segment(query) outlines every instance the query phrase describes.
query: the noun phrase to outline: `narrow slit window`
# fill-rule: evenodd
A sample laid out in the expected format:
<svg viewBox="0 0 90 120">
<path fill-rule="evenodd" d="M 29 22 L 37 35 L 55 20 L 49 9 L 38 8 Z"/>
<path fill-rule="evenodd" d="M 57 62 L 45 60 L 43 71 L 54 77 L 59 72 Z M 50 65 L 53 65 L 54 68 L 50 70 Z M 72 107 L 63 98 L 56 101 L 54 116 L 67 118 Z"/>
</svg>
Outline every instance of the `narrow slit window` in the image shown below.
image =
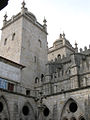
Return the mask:
<svg viewBox="0 0 90 120">
<path fill-rule="evenodd" d="M 7 38 L 5 38 L 4 45 L 8 44 L 7 43 Z"/>
<path fill-rule="evenodd" d="M 15 33 L 13 33 L 12 38 L 13 41 L 15 37 Z"/>
<path fill-rule="evenodd" d="M 34 57 L 34 61 L 36 64 L 37 60 L 36 56 L 34 56 Z"/>
<path fill-rule="evenodd" d="M 42 47 L 42 43 L 40 39 L 37 41 L 39 42 L 39 46 Z"/>
</svg>

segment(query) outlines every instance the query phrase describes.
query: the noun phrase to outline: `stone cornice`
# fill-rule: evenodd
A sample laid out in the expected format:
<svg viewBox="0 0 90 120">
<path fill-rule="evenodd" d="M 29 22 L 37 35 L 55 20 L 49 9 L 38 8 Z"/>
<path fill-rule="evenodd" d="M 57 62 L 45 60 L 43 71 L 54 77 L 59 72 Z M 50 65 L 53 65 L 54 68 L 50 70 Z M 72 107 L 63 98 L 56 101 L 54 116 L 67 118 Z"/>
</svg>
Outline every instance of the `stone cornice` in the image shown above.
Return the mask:
<svg viewBox="0 0 90 120">
<path fill-rule="evenodd" d="M 17 15 L 13 16 L 12 17 L 11 19 L 7 21 L 5 25 L 3 26 L 1 30 L 2 30 L 8 26 L 16 21 L 22 17 L 24 17 L 31 22 L 33 23 L 31 24 L 33 24 L 39 28 L 39 29 L 47 34 L 48 34 L 46 30 L 45 30 L 43 25 L 42 25 L 35 19 L 31 16 L 30 18 L 30 15 L 27 13 L 22 14 L 20 11 Z"/>
<path fill-rule="evenodd" d="M 52 50 L 49 49 L 48 52 L 48 54 L 58 50 L 64 48 L 65 47 L 72 51 L 72 52 L 76 52 L 75 51 L 73 47 L 72 48 L 66 45 L 63 46 L 58 48 L 56 48 Z M 52 46 L 51 48 L 53 48 Z"/>
<path fill-rule="evenodd" d="M 0 57 L 0 61 L 13 66 L 21 69 L 25 68 L 25 66 L 15 62 L 1 56 Z"/>
</svg>

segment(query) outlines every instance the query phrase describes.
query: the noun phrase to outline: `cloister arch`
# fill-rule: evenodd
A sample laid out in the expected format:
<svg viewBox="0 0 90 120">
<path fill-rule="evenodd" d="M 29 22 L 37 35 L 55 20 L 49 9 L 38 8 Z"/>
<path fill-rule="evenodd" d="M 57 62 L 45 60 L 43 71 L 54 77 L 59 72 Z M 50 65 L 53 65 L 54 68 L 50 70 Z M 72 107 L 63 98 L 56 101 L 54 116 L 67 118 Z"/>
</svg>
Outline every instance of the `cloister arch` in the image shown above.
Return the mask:
<svg viewBox="0 0 90 120">
<path fill-rule="evenodd" d="M 31 120 L 35 120 L 35 115 L 34 110 L 30 102 L 28 102 L 28 101 L 24 103 L 21 108 L 20 113 L 20 118 L 21 120 L 26 119 Z"/>
<path fill-rule="evenodd" d="M 4 96 L 0 96 L 0 119 L 3 120 L 1 119 L 6 120 L 10 120 L 10 115 L 9 110 L 8 103 L 5 97 Z"/>
<path fill-rule="evenodd" d="M 82 110 L 77 101 L 72 98 L 69 98 L 65 103 L 63 106 L 60 118 L 60 120 L 87 120 L 83 117 L 79 117 L 81 118 L 78 117 L 81 115 L 81 112 L 83 116 L 84 114 Z"/>
</svg>

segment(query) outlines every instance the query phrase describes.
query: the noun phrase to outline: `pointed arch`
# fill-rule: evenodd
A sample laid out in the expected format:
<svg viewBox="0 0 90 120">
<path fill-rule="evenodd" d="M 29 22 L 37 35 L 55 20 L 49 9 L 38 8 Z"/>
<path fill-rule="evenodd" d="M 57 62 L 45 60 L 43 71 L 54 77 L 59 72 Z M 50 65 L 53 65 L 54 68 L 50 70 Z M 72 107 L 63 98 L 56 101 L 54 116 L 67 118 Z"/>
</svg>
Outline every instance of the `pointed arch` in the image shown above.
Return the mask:
<svg viewBox="0 0 90 120">
<path fill-rule="evenodd" d="M 60 115 L 60 120 L 64 120 L 64 118 L 67 118 L 68 119 L 66 116 L 64 118 L 62 118 L 63 117 L 63 113 L 64 113 L 66 105 L 69 103 L 69 104 L 71 104 L 71 110 L 72 110 L 72 105 L 76 105 L 76 109 L 74 111 L 71 112 L 75 112 L 77 109 L 78 104 L 77 101 L 74 98 L 68 98 L 64 104 L 62 108 L 61 115 Z M 70 105 L 69 105 L 69 109 L 67 109 L 68 114 L 70 112 Z M 71 104 L 72 102 L 73 104 Z M 75 104 L 74 104 L 75 103 Z"/>
<path fill-rule="evenodd" d="M 8 103 L 7 98 L 6 100 L 5 96 L 1 95 L 0 97 L 0 101 L 2 105 L 4 105 L 5 108 L 6 106 L 6 111 L 5 109 L 4 113 L 7 113 L 7 117 L 9 117 L 4 119 L 10 120 L 10 115 Z M 1 111 L 1 115 L 2 117 L 2 113 Z M 3 108 L 2 109 L 3 111 Z"/>
<path fill-rule="evenodd" d="M 20 118 L 22 119 L 23 117 L 23 120 L 26 116 L 27 118 L 34 117 L 30 119 L 36 120 L 35 119 L 35 113 L 33 108 L 30 102 L 29 101 L 25 101 L 22 105 L 20 112 Z M 33 114 L 32 116 L 30 115 Z"/>
<path fill-rule="evenodd" d="M 77 120 L 79 117 L 80 116 L 82 115 L 80 114 L 84 115 L 84 110 L 83 112 L 82 105 L 81 107 L 77 100 L 74 99 L 74 98 L 71 98 L 67 99 L 62 108 L 62 110 L 60 116 L 60 120 L 64 120 L 65 116 L 67 119 L 73 120 Z M 81 118 L 79 119 L 81 120 L 85 120 L 85 117 Z M 78 112 L 78 117 L 77 115 Z"/>
</svg>

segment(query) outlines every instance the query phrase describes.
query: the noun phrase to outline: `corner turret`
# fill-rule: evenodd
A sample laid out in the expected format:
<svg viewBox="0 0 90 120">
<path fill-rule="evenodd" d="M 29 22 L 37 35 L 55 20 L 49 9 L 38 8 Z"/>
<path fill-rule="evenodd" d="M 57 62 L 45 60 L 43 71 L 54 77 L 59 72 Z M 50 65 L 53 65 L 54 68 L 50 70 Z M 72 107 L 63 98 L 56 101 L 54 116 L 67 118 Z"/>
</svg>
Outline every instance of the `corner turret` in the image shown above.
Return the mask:
<svg viewBox="0 0 90 120">
<path fill-rule="evenodd" d="M 60 34 L 59 39 L 55 39 L 57 40 L 53 43 L 53 47 L 49 48 L 48 54 L 48 58 L 50 62 L 52 58 L 54 61 L 55 57 L 56 59 L 59 54 L 61 57 L 62 59 L 64 55 L 66 57 L 75 52 L 75 50 L 67 39 L 66 39 L 64 31 L 63 34 Z"/>
</svg>

